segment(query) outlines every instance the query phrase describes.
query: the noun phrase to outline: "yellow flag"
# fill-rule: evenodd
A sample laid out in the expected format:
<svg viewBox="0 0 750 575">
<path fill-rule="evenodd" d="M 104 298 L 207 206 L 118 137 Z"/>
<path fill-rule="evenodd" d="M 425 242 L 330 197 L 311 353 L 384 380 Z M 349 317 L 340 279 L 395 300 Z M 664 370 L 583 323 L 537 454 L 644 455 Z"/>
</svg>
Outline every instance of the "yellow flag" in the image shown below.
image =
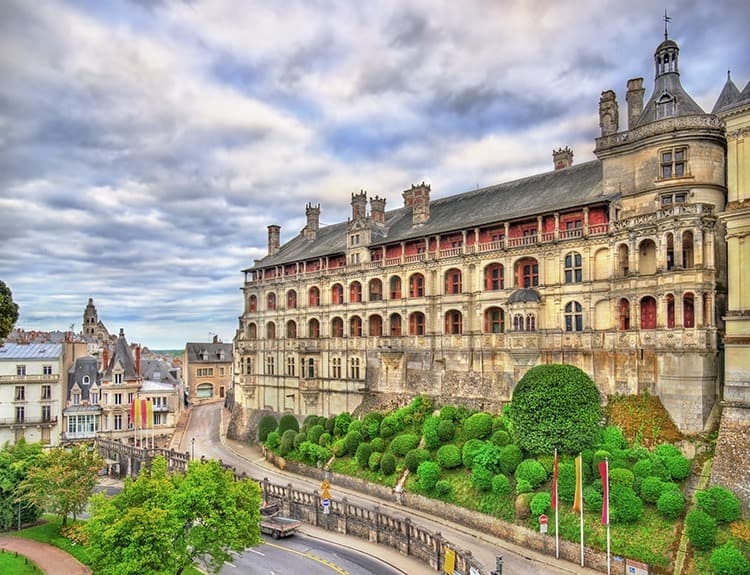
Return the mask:
<svg viewBox="0 0 750 575">
<path fill-rule="evenodd" d="M 580 454 L 575 459 L 575 470 L 576 474 L 575 493 L 573 506 L 573 510 L 576 511 L 582 512 L 583 507 L 582 484 L 582 458 Z"/>
<path fill-rule="evenodd" d="M 449 548 L 445 550 L 444 569 L 444 573 L 448 575 L 452 575 L 455 570 L 455 562 L 456 558 L 455 551 Z"/>
</svg>

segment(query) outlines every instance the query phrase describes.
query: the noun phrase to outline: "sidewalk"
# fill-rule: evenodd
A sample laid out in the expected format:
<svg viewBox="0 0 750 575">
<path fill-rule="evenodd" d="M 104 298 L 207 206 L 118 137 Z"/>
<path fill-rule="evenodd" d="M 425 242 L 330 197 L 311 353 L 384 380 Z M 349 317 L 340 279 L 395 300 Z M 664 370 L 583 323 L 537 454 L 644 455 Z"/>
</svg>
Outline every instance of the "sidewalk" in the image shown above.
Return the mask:
<svg viewBox="0 0 750 575">
<path fill-rule="evenodd" d="M 6 536 L 0 536 L 0 548 L 11 552 L 15 552 L 28 558 L 36 564 L 46 575 L 90 575 L 91 571 L 88 567 L 80 563 L 71 555 L 53 546 L 43 543 L 18 537 Z"/>
</svg>

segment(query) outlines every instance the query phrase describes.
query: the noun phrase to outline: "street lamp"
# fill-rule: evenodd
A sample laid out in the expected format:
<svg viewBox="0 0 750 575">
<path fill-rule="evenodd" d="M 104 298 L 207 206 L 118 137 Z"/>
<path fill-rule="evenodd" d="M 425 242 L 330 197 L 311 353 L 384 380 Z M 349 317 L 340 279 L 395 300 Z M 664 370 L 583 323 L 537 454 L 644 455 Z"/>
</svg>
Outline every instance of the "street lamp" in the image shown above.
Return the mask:
<svg viewBox="0 0 750 575">
<path fill-rule="evenodd" d="M 193 437 L 191 441 L 192 444 L 191 449 L 191 460 L 194 460 L 195 458 L 195 437 Z"/>
</svg>

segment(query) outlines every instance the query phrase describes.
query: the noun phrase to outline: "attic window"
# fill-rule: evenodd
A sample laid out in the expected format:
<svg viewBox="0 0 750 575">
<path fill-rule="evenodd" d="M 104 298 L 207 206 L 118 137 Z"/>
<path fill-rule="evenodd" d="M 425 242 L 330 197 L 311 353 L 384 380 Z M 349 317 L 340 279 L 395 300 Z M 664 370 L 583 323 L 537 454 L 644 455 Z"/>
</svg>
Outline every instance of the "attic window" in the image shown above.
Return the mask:
<svg viewBox="0 0 750 575">
<path fill-rule="evenodd" d="M 666 92 L 656 101 L 656 120 L 673 116 L 675 112 L 675 98 Z"/>
</svg>

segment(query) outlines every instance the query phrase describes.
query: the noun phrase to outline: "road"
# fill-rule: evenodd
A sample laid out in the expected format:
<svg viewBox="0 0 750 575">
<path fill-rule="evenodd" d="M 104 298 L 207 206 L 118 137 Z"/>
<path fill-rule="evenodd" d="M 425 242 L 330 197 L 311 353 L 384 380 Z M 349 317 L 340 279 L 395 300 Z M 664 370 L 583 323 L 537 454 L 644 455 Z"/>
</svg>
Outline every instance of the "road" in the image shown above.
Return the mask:
<svg viewBox="0 0 750 575">
<path fill-rule="evenodd" d="M 397 503 L 374 498 L 333 485 L 332 489 L 334 497 L 346 497 L 361 504 L 377 505 L 382 509 L 388 509 L 389 514 L 402 519 L 409 517 L 411 521 L 432 532 L 440 532 L 447 540 L 461 548 L 469 550 L 485 567 L 487 571 L 494 569 L 496 554 L 503 557 L 503 575 L 523 574 L 528 575 L 594 575 L 596 571 L 534 552 L 511 543 L 461 525 L 452 523 L 445 518 L 433 517 L 419 511 L 402 507 Z M 221 433 L 222 425 L 226 423 L 223 419 L 229 415 L 220 403 L 193 406 L 186 429 L 176 449 L 188 452 L 194 447 L 196 459 L 202 456 L 221 460 L 227 464 L 235 467 L 238 473 L 244 472 L 256 479 L 268 478 L 271 482 L 279 484 L 291 484 L 296 489 L 312 492 L 319 489 L 319 483 L 317 479 L 295 475 L 273 467 L 255 450 L 249 450 L 246 444 L 224 438 Z"/>
</svg>

